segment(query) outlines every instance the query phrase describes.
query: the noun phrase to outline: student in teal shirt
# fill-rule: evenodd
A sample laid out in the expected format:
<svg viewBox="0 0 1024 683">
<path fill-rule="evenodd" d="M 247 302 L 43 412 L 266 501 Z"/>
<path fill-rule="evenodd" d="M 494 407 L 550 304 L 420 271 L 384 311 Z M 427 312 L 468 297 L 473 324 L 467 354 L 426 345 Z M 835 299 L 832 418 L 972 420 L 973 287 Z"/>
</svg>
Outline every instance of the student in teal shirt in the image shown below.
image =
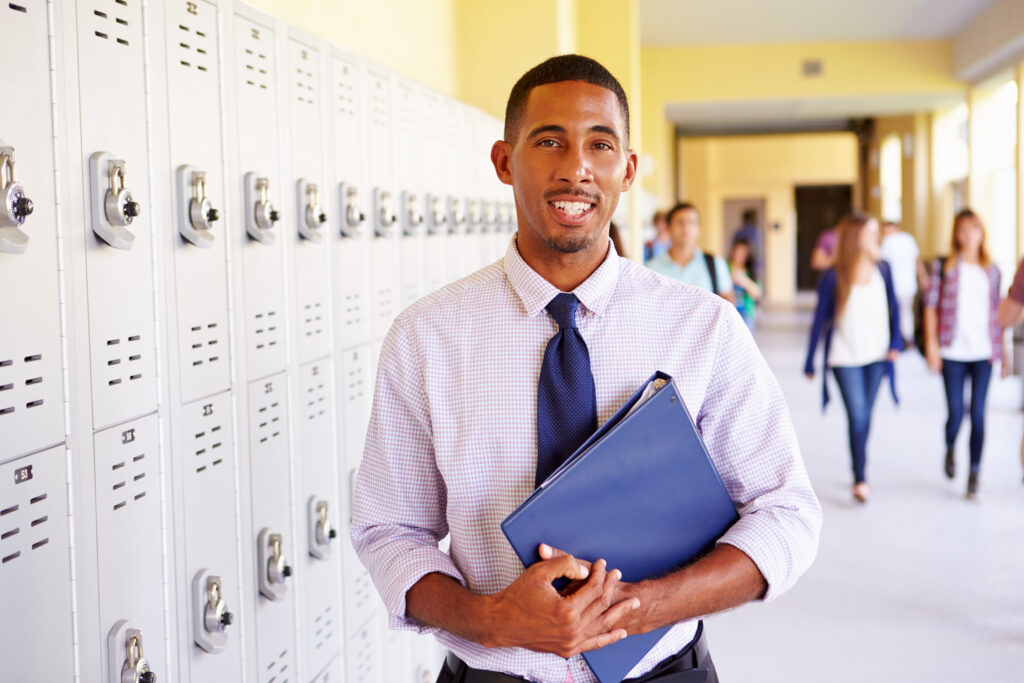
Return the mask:
<svg viewBox="0 0 1024 683">
<path fill-rule="evenodd" d="M 735 303 L 732 280 L 726 263 L 721 257 L 706 254 L 697 246 L 700 230 L 700 216 L 695 206 L 686 202 L 675 205 L 669 212 L 667 218 L 672 245 L 666 253 L 652 259 L 645 265 L 654 271 L 684 283 L 715 292 L 724 298 Z"/>
</svg>

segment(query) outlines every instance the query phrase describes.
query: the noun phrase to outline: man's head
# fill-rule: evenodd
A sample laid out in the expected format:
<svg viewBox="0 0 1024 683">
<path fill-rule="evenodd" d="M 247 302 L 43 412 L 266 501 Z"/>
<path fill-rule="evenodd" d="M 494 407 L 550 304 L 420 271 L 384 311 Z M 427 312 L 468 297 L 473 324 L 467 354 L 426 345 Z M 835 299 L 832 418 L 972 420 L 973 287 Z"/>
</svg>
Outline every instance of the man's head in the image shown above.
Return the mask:
<svg viewBox="0 0 1024 683">
<path fill-rule="evenodd" d="M 618 203 L 619 195 L 630 187 L 636 172 L 637 154 L 628 148 L 628 110 L 622 88 L 608 72 L 593 60 L 573 54 L 550 59 L 524 75 L 512 90 L 507 109 L 505 139 L 493 143 L 491 157 L 500 180 L 513 186 L 518 214 L 520 251 L 538 255 L 586 253 L 597 244 L 602 258 L 606 251 L 608 224 Z"/>
<path fill-rule="evenodd" d="M 689 202 L 683 202 L 675 205 L 668 213 L 667 217 L 669 234 L 671 238 L 673 246 L 680 247 L 690 250 L 696 247 L 700 231 L 700 217 L 697 208 Z"/>
</svg>

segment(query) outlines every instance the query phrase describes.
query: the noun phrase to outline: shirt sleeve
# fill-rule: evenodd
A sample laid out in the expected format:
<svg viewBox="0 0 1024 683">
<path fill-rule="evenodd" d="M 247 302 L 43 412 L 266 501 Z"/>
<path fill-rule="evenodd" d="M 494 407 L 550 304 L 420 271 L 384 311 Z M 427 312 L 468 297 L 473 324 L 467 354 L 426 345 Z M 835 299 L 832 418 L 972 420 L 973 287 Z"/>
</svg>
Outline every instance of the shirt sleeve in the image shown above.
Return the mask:
<svg viewBox="0 0 1024 683">
<path fill-rule="evenodd" d="M 718 289 L 718 293 L 733 293 L 733 283 L 728 266 L 723 258 L 715 256 L 715 261 L 716 273 Z"/>
<path fill-rule="evenodd" d="M 697 416 L 697 425 L 715 465 L 741 517 L 718 542 L 739 548 L 754 561 L 769 585 L 763 600 L 770 601 L 787 591 L 812 563 L 817 551 L 822 519 L 821 506 L 811 486 L 801 455 L 793 423 L 780 386 L 738 316 L 719 315 L 717 326 L 717 351 L 705 397 Z"/>
<path fill-rule="evenodd" d="M 351 538 L 355 549 L 371 576 L 386 606 L 392 627 L 412 629 L 426 633 L 437 630 L 424 627 L 406 616 L 406 592 L 425 575 L 436 572 L 448 575 L 465 585 L 465 581 L 448 554 L 441 551 L 437 544 L 449 533 L 446 518 L 446 486 L 435 462 L 430 422 L 420 363 L 397 322 L 385 340 L 382 350 L 365 448 L 355 487 Z"/>
<path fill-rule="evenodd" d="M 1020 304 L 1024 304 L 1024 260 L 1022 260 L 1018 266 L 1012 282 L 1009 288 L 1007 295 L 1009 298 Z"/>
</svg>

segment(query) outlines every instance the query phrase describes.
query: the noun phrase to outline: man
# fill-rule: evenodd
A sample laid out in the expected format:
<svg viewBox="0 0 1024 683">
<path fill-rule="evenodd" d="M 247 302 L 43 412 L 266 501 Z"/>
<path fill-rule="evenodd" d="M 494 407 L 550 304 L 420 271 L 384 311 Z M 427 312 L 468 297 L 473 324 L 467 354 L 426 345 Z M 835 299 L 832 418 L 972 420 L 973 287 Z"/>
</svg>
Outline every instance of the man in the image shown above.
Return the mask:
<svg viewBox="0 0 1024 683">
<path fill-rule="evenodd" d="M 656 257 L 666 253 L 671 245 L 671 241 L 668 231 L 668 225 L 665 212 L 661 210 L 657 210 L 652 218 L 652 222 L 656 232 L 655 239 L 645 242 L 644 249 L 644 261 L 645 263 Z"/>
<path fill-rule="evenodd" d="M 918 246 L 912 235 L 900 230 L 900 224 L 886 220 L 881 227 L 882 238 L 879 253 L 881 259 L 889 263 L 892 275 L 893 283 L 900 314 L 900 326 L 905 348 L 913 347 L 914 329 L 913 301 L 918 289 L 918 283 L 921 275 L 926 273 L 920 258 Z"/>
<path fill-rule="evenodd" d="M 493 145 L 491 158 L 499 178 L 514 188 L 519 230 L 502 260 L 423 299 L 398 316 L 383 345 L 365 453 L 355 489 L 352 538 L 389 611 L 391 626 L 433 633 L 450 651 L 438 681 L 595 681 L 580 653 L 668 624 L 675 624 L 629 675 L 645 681 L 665 680 L 662 673 L 689 672 L 712 683 L 717 680 L 697 618 L 756 599 L 770 600 L 785 591 L 814 559 L 820 527 L 820 508 L 809 483 L 781 391 L 736 313 L 723 300 L 664 278 L 615 254 L 607 230 L 620 196 L 635 180 L 637 155 L 629 148 L 628 105 L 620 84 L 598 63 L 575 54 L 549 59 L 525 74 L 513 88 L 506 110 L 504 138 Z M 566 457 L 658 368 L 672 375 L 742 516 L 707 556 L 666 576 L 631 584 L 599 558 L 577 559 L 542 544 L 540 561 L 525 569 L 500 531 L 500 522 Z M 561 594 L 551 584 L 561 576 L 575 582 Z M 440 552 L 438 542 L 450 533 L 451 554 Z M 672 657 L 658 674 L 644 675 Z"/>
<path fill-rule="evenodd" d="M 754 209 L 747 208 L 742 212 L 742 225 L 734 232 L 731 244 L 733 248 L 739 241 L 744 240 L 749 246 L 751 263 L 747 265 L 747 269 L 751 271 L 755 280 L 763 283 L 762 258 L 763 251 L 762 234 L 758 219 L 758 212 Z"/>
<path fill-rule="evenodd" d="M 714 292 L 735 304 L 733 285 L 726 262 L 720 257 L 704 253 L 697 245 L 700 232 L 700 218 L 696 207 L 692 203 L 684 202 L 675 205 L 668 213 L 667 218 L 672 245 L 667 253 L 650 261 L 646 266 L 654 271 L 682 282 Z"/>
</svg>

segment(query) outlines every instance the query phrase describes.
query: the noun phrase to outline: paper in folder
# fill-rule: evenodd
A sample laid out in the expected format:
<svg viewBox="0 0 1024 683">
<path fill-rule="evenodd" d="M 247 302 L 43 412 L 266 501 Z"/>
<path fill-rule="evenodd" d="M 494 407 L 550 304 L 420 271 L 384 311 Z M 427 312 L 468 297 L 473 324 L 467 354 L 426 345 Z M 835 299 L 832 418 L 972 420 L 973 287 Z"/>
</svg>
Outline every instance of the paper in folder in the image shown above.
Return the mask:
<svg viewBox="0 0 1024 683">
<path fill-rule="evenodd" d="M 604 558 L 610 568 L 619 568 L 626 582 L 635 582 L 679 568 L 713 547 L 714 543 L 738 518 L 737 512 L 701 440 L 672 379 L 659 371 L 502 523 L 502 530 L 526 567 L 540 560 L 537 547 L 543 542 L 591 562 Z M 584 658 L 601 683 L 619 682 L 668 630 L 668 626 L 647 633 L 633 635 L 600 649 L 584 653 Z"/>
</svg>

